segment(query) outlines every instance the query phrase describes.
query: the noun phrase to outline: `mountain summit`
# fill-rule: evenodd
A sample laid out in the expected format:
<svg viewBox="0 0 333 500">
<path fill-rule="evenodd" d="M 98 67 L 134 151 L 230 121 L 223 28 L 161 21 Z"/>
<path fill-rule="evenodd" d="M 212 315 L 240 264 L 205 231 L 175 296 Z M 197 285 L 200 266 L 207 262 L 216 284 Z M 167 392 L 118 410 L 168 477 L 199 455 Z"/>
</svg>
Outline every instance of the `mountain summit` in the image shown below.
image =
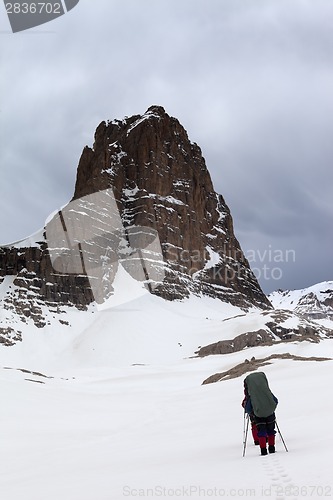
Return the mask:
<svg viewBox="0 0 333 500">
<path fill-rule="evenodd" d="M 169 116 L 161 106 L 151 106 L 144 114 L 101 123 L 97 128 L 93 147 L 85 147 L 80 158 L 73 198 L 67 206 L 50 217 L 44 229 L 26 240 L 0 248 L 0 286 L 6 278 L 10 284 L 2 299 L 5 310 L 17 313 L 23 322 L 30 318 L 39 328 L 47 325 L 43 309 L 45 305 L 50 309 L 64 305 L 70 305 L 82 308 L 95 301 L 100 303 L 114 293 L 113 282 L 117 275 L 120 263 L 131 277 L 133 286 L 137 280 L 152 293 L 168 300 L 183 299 L 192 294 L 210 296 L 246 310 L 252 306 L 268 310 L 272 306 L 262 291 L 234 234 L 231 214 L 222 196 L 216 193 L 199 146 L 189 140 L 187 132 L 177 119 Z M 3 337 L 15 340 L 19 337 L 8 323 L 2 331 Z"/>
<path fill-rule="evenodd" d="M 247 307 L 252 305 L 267 308 L 269 304 L 250 268 L 234 234 L 230 211 L 221 195 L 216 193 L 199 146 L 189 140 L 187 132 L 177 119 L 169 116 L 161 106 L 151 106 L 144 114 L 100 124 L 96 130 L 94 148 L 85 147 L 79 163 L 73 200 L 112 187 L 124 225 L 155 228 L 159 236 L 166 270 L 164 282 L 153 291 L 167 299 L 180 299 L 186 297 L 190 292 L 207 294 L 238 306 Z"/>
</svg>

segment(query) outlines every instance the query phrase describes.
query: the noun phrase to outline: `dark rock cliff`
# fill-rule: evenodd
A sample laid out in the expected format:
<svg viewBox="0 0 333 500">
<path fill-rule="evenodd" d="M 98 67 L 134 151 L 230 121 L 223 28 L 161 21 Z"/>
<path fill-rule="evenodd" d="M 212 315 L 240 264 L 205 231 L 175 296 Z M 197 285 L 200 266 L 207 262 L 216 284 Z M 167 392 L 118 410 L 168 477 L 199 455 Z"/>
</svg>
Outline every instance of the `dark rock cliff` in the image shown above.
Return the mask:
<svg viewBox="0 0 333 500">
<path fill-rule="evenodd" d="M 208 295 L 244 308 L 255 306 L 265 309 L 272 307 L 255 278 L 235 236 L 230 212 L 222 196 L 216 193 L 199 146 L 190 141 L 185 130 L 177 119 L 169 116 L 162 107 L 152 106 L 144 114 L 100 124 L 96 130 L 93 148 L 85 147 L 78 165 L 76 184 L 72 203 L 94 193 L 112 189 L 115 197 L 122 223 L 125 228 L 138 227 L 152 228 L 159 236 L 165 269 L 165 279 L 151 292 L 170 300 L 185 298 L 191 293 Z M 84 308 L 95 299 L 86 272 L 60 271 L 54 268 L 50 254 L 45 231 L 39 242 L 9 246 L 0 248 L 0 286 L 6 277 L 12 276 L 12 283 L 2 300 L 5 308 L 17 311 L 22 319 L 30 318 L 41 328 L 45 323 L 42 312 L 43 305 L 55 307 L 67 304 Z M 95 251 L 90 244 L 90 253 Z"/>
<path fill-rule="evenodd" d="M 113 188 L 124 225 L 148 226 L 157 230 L 161 242 L 164 260 L 167 265 L 166 280 L 155 292 L 168 299 L 185 297 L 191 291 L 210 295 L 243 307 L 254 305 L 264 308 L 271 306 L 254 276 L 235 236 L 230 211 L 221 195 L 216 193 L 199 146 L 190 141 L 185 130 L 178 120 L 168 115 L 162 107 L 152 105 L 143 116 L 138 115 L 121 121 L 103 122 L 97 127 L 93 149 L 85 147 L 79 163 L 73 200 L 103 189 Z"/>
</svg>

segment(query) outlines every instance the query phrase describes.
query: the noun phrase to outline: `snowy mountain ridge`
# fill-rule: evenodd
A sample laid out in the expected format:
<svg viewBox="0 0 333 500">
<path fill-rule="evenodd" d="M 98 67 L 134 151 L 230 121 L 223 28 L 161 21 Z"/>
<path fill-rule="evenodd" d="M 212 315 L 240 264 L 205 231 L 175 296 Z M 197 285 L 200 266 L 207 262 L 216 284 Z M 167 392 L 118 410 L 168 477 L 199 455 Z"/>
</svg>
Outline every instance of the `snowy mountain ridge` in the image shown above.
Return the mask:
<svg viewBox="0 0 333 500">
<path fill-rule="evenodd" d="M 278 290 L 269 295 L 268 297 L 273 306 L 278 309 L 286 309 L 294 312 L 305 318 L 316 320 L 322 320 L 321 323 L 328 326 L 332 324 L 333 320 L 333 281 L 325 281 L 304 289 L 296 290 L 288 290 L 286 291 Z"/>
<path fill-rule="evenodd" d="M 209 296 L 248 311 L 254 307 L 267 311 L 271 306 L 249 264 L 234 233 L 232 215 L 221 194 L 216 193 L 200 147 L 189 139 L 187 132 L 177 119 L 168 115 L 161 106 L 152 106 L 142 115 L 136 115 L 123 120 L 103 121 L 96 129 L 93 147 L 84 147 L 78 166 L 73 198 L 64 206 L 49 217 L 41 231 L 20 241 L 0 246 L 0 287 L 2 287 L 0 341 L 8 347 L 21 340 L 23 329 L 15 327 L 15 316 L 18 324 L 33 321 L 37 329 L 43 329 L 58 308 L 69 307 L 85 310 L 93 303 L 101 304 L 114 295 L 114 281 L 120 265 L 151 293 L 168 300 L 181 300 L 192 295 Z M 13 278 L 12 284 L 6 288 L 7 277 Z"/>
<path fill-rule="evenodd" d="M 333 336 L 332 321 L 309 319 L 289 309 L 274 309 L 263 311 L 254 307 L 247 311 L 235 306 L 207 296 L 198 297 L 192 294 L 184 300 L 169 301 L 149 293 L 143 284 L 132 278 L 123 267 L 119 266 L 114 282 L 114 294 L 103 304 L 92 303 L 84 310 L 58 304 L 52 308 L 39 304 L 38 313 L 42 319 L 42 326 L 37 326 L 33 311 L 26 315 L 18 315 L 15 309 L 1 307 L 0 312 L 0 345 L 2 362 L 14 366 L 21 366 L 49 372 L 60 368 L 113 366 L 149 365 L 159 363 L 166 365 L 196 356 L 224 355 L 239 352 L 247 357 L 249 348 L 281 346 L 279 352 L 289 351 L 292 345 L 323 342 Z M 8 297 L 20 291 L 11 276 L 7 276 L 0 286 L 0 303 L 5 303 Z M 23 297 L 20 306 L 29 310 L 31 302 L 24 302 Z"/>
</svg>

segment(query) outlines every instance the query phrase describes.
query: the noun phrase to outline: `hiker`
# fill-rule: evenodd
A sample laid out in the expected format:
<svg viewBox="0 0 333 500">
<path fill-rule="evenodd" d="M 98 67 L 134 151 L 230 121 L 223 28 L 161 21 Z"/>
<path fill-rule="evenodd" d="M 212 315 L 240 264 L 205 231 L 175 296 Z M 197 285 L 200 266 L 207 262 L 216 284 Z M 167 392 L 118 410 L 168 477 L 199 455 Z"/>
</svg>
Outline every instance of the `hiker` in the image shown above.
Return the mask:
<svg viewBox="0 0 333 500">
<path fill-rule="evenodd" d="M 270 390 L 266 376 L 263 372 L 256 372 L 248 375 L 244 381 L 244 392 L 245 396 L 242 404 L 244 411 L 248 414 L 251 421 L 251 428 L 254 442 L 260 446 L 261 455 L 267 455 L 266 443 L 268 442 L 268 453 L 275 453 L 275 410 L 278 403 L 278 400 Z"/>
</svg>

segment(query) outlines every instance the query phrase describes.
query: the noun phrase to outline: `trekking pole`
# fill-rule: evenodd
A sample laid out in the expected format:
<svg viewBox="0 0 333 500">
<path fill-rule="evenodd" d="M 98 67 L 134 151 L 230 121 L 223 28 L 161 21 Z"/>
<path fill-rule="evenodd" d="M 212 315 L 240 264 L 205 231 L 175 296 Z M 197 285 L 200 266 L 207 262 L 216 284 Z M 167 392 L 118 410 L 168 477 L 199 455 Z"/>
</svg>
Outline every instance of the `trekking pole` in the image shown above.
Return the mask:
<svg viewBox="0 0 333 500">
<path fill-rule="evenodd" d="M 285 448 L 286 452 L 288 452 L 288 450 L 282 435 L 277 422 L 275 419 L 275 423 L 279 434 Z"/>
<path fill-rule="evenodd" d="M 245 427 L 245 411 L 244 414 L 244 423 L 243 440 L 243 455 L 242 455 L 244 458 L 245 454 L 247 438 L 249 423 L 249 415 L 247 415 L 246 424 L 246 430 Z"/>
</svg>

